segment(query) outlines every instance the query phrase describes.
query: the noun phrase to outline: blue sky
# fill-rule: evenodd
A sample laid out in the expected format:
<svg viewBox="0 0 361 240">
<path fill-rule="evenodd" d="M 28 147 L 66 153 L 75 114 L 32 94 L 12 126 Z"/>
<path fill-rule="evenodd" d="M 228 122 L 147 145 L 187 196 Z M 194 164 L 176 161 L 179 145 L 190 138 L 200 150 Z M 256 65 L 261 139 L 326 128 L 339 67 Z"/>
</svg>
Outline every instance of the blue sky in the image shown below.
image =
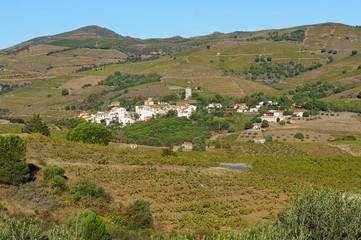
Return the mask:
<svg viewBox="0 0 361 240">
<path fill-rule="evenodd" d="M 336 22 L 351 25 L 361 25 L 361 0 L 339 1 L 325 0 L 284 1 L 256 0 L 252 1 L 232 0 L 197 0 L 184 0 L 180 1 L 166 0 L 96 0 L 63 0 L 57 1 L 45 0 L 3 0 L 0 6 L 1 11 L 0 16 L 1 27 L 0 36 L 0 49 L 12 46 L 35 37 L 50 35 L 72 30 L 89 25 L 96 25 L 110 29 L 124 36 L 129 36 L 141 38 L 163 38 L 178 35 L 185 37 L 204 35 L 217 31 L 226 33 L 234 31 L 251 31 L 267 29 L 275 29 L 327 22 Z"/>
</svg>

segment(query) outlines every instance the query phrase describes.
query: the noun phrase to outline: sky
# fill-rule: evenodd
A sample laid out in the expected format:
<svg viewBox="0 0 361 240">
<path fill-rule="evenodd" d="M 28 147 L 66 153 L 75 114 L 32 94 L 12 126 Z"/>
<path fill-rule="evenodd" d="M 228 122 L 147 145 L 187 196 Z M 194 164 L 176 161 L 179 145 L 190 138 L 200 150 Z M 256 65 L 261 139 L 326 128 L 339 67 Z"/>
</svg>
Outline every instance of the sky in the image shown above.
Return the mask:
<svg viewBox="0 0 361 240">
<path fill-rule="evenodd" d="M 60 0 L 56 1 L 48 0 L 0 0 L 0 30 L 0 50 L 37 37 L 57 34 L 90 25 L 96 25 L 110 29 L 121 35 L 135 37 L 144 39 L 149 38 L 165 38 L 175 36 L 189 37 L 209 34 L 216 31 L 226 33 L 237 31 L 254 31 L 268 29 L 276 29 L 328 22 L 335 22 L 350 25 L 361 25 L 361 0 L 338 1 L 330 0 L 305 0 L 301 1 L 257 0 L 250 1 L 238 0 L 147 0 Z"/>
</svg>

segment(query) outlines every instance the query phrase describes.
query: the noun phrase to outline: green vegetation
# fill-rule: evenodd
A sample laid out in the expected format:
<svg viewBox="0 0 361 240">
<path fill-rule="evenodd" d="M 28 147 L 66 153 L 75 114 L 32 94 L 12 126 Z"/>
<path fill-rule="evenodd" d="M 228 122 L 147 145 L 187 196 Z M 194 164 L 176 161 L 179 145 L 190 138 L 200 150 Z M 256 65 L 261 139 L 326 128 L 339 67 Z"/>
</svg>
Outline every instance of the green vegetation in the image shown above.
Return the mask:
<svg viewBox="0 0 361 240">
<path fill-rule="evenodd" d="M 131 87 L 151 82 L 159 82 L 161 77 L 161 76 L 157 74 L 143 75 L 139 75 L 123 74 L 119 72 L 115 72 L 114 75 L 109 76 L 104 80 L 101 81 L 97 84 L 102 85 L 115 86 L 114 92 L 115 91 L 117 91 L 125 89 Z"/>
<path fill-rule="evenodd" d="M 43 169 L 42 173 L 44 181 L 45 180 L 50 180 L 56 176 L 63 176 L 65 172 L 66 171 L 62 168 L 56 165 L 48 165 L 47 167 Z"/>
<path fill-rule="evenodd" d="M 298 134 L 297 132 L 294 136 L 294 138 L 298 139 L 302 139 L 300 140 L 304 139 L 304 135 L 303 134 L 298 132 Z"/>
<path fill-rule="evenodd" d="M 141 198 L 139 198 L 132 201 L 132 202 L 125 206 L 125 220 L 124 222 L 129 229 L 135 229 L 133 230 L 148 228 L 152 227 L 153 219 L 150 207 L 150 202 Z"/>
<path fill-rule="evenodd" d="M 163 146 L 180 145 L 184 142 L 192 142 L 195 138 L 199 138 L 203 141 L 211 136 L 210 130 L 208 129 L 207 124 L 210 124 L 210 127 L 214 127 L 219 128 L 218 123 L 222 123 L 217 120 L 213 120 L 207 121 L 201 123 L 200 120 L 196 123 L 191 123 L 193 122 L 185 117 L 163 117 L 158 119 L 154 119 L 148 122 L 143 122 L 139 123 L 129 126 L 123 127 L 123 134 L 127 141 L 135 142 L 139 144 L 142 144 L 154 146 Z"/>
<path fill-rule="evenodd" d="M 62 97 L 63 96 L 69 95 L 69 90 L 67 89 L 63 89 L 61 93 Z"/>
<path fill-rule="evenodd" d="M 39 133 L 45 136 L 50 136 L 50 132 L 49 128 L 39 115 L 34 114 L 32 118 L 30 120 L 26 121 L 23 129 L 22 130 L 23 133 Z"/>
<path fill-rule="evenodd" d="M 351 53 L 351 56 L 353 56 L 357 54 L 358 53 L 357 50 L 353 50 Z"/>
<path fill-rule="evenodd" d="M 79 179 L 70 189 L 70 193 L 74 194 L 76 199 L 77 199 L 81 196 L 90 196 L 96 198 L 101 198 L 106 200 L 110 200 L 110 197 L 109 193 L 105 192 L 104 188 L 102 186 L 98 186 L 93 182 L 92 182 L 87 179 Z"/>
<path fill-rule="evenodd" d="M 28 164 L 26 162 L 24 158 L 26 154 L 26 145 L 19 136 L 0 136 L 0 183 L 3 183 L 17 185 L 23 183 L 28 180 L 30 176 Z"/>
<path fill-rule="evenodd" d="M 282 40 L 289 41 L 295 41 L 299 43 L 300 43 L 304 40 L 305 36 L 305 30 L 297 30 L 290 33 L 284 33 L 281 35 L 279 35 L 279 32 L 270 32 L 268 38 L 275 41 L 284 41 Z"/>
<path fill-rule="evenodd" d="M 70 129 L 67 133 L 66 138 L 71 141 L 80 141 L 86 143 L 100 144 L 104 145 L 108 145 L 110 141 L 112 138 L 112 133 L 106 128 L 103 125 L 99 124 L 94 124 L 86 122 L 84 122 L 79 124 L 75 127 Z"/>
<path fill-rule="evenodd" d="M 318 63 L 313 65 L 309 67 L 306 67 L 300 63 L 296 64 L 295 63 L 291 61 L 288 65 L 278 64 L 273 64 L 267 63 L 262 57 L 261 59 L 261 64 L 254 66 L 253 64 L 249 69 L 249 70 L 244 71 L 245 76 L 246 75 L 250 75 L 252 80 L 257 80 L 258 78 L 263 79 L 273 79 L 277 80 L 282 79 L 293 77 L 305 72 L 309 71 L 322 67 L 322 64 Z M 259 62 L 256 60 L 259 58 L 256 58 L 255 62 Z"/>
<path fill-rule="evenodd" d="M 0 83 L 0 95 L 5 94 L 12 91 L 17 89 L 20 88 L 25 87 L 31 84 L 28 83 L 18 84 L 16 84 L 8 85 L 10 84 L 4 84 Z"/>
</svg>

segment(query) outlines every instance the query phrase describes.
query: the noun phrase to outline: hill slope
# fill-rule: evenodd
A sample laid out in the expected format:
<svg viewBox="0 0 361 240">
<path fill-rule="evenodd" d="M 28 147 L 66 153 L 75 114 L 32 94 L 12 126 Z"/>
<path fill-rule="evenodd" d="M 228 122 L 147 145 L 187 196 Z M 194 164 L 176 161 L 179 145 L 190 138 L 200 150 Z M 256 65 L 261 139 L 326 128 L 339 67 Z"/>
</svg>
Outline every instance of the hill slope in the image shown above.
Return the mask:
<svg viewBox="0 0 361 240">
<path fill-rule="evenodd" d="M 354 100 L 357 92 L 361 90 L 361 70 L 357 69 L 361 62 L 361 29 L 340 24 L 328 23 L 316 25 L 303 26 L 286 29 L 252 32 L 214 33 L 209 35 L 190 38 L 175 37 L 166 39 L 148 39 L 144 40 L 121 36 L 110 30 L 94 26 L 90 26 L 52 36 L 37 38 L 4 50 L 0 53 L 0 84 L 29 83 L 34 84 L 0 96 L 0 104 L 20 114 L 30 114 L 34 112 L 46 113 L 52 115 L 63 115 L 64 104 L 80 104 L 92 94 L 100 94 L 105 88 L 93 85 L 116 71 L 135 74 L 157 73 L 162 75 L 162 82 L 137 86 L 129 89 L 129 93 L 122 95 L 126 98 L 158 96 L 189 86 L 194 87 L 200 86 L 206 95 L 219 94 L 241 97 L 260 91 L 273 94 L 282 94 L 303 84 L 320 81 L 329 82 L 337 86 L 347 86 L 347 96 L 343 93 L 333 95 L 334 100 L 340 98 Z M 252 67 L 258 67 L 266 63 L 273 69 L 280 65 L 293 71 L 290 61 L 308 68 L 316 64 L 323 64 L 319 68 L 293 75 L 287 69 L 284 75 L 276 73 L 254 75 L 250 73 L 244 74 Z M 60 94 L 62 88 L 69 88 L 72 93 L 65 100 Z M 104 65 L 106 66 L 76 73 L 80 68 Z M 83 90 L 81 86 L 89 82 L 94 86 Z M 350 57 L 352 50 L 356 50 L 360 53 Z M 46 97 L 50 94 L 53 96 L 51 100 Z"/>
</svg>

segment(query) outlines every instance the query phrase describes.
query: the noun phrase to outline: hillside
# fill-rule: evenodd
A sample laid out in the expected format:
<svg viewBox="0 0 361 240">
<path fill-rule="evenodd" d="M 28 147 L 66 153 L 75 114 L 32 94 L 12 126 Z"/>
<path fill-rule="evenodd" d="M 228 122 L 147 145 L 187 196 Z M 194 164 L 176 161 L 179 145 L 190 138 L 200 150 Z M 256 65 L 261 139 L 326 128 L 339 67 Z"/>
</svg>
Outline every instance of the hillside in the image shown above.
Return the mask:
<svg viewBox="0 0 361 240">
<path fill-rule="evenodd" d="M 5 106 L 16 114 L 27 115 L 36 112 L 52 115 L 63 115 L 62 111 L 67 104 L 80 105 L 91 94 L 101 95 L 105 88 L 94 85 L 116 71 L 134 74 L 142 74 L 157 73 L 162 75 L 162 81 L 130 88 L 122 97 L 131 98 L 138 96 L 145 97 L 157 97 L 187 87 L 200 87 L 205 95 L 219 94 L 240 97 L 261 91 L 270 94 L 283 94 L 305 83 L 311 84 L 319 81 L 331 83 L 337 87 L 343 86 L 348 90 L 328 98 L 356 101 L 356 95 L 361 89 L 361 72 L 358 68 L 361 62 L 361 28 L 333 23 L 326 23 L 278 30 L 268 30 L 253 32 L 214 33 L 209 35 L 189 38 L 176 37 L 165 39 L 148 39 L 144 40 L 121 36 L 114 32 L 105 28 L 90 26 L 52 36 L 36 38 L 10 48 L 1 51 L 0 60 L 0 83 L 10 85 L 27 83 L 31 85 L 0 96 L 0 106 Z M 259 67 L 267 63 L 268 72 L 255 74 L 251 67 Z M 301 72 L 294 68 L 295 64 L 300 64 L 305 69 L 315 65 L 322 66 L 314 69 Z M 69 88 L 71 94 L 65 98 L 61 97 L 61 88 Z M 86 89 L 80 88 L 85 84 L 92 84 L 93 86 Z M 360 53 L 350 57 L 351 52 L 356 50 Z M 280 74 L 279 66 L 287 70 Z M 80 69 L 88 69 L 95 66 L 95 68 L 79 72 Z M 51 100 L 46 96 L 52 95 Z"/>
</svg>

